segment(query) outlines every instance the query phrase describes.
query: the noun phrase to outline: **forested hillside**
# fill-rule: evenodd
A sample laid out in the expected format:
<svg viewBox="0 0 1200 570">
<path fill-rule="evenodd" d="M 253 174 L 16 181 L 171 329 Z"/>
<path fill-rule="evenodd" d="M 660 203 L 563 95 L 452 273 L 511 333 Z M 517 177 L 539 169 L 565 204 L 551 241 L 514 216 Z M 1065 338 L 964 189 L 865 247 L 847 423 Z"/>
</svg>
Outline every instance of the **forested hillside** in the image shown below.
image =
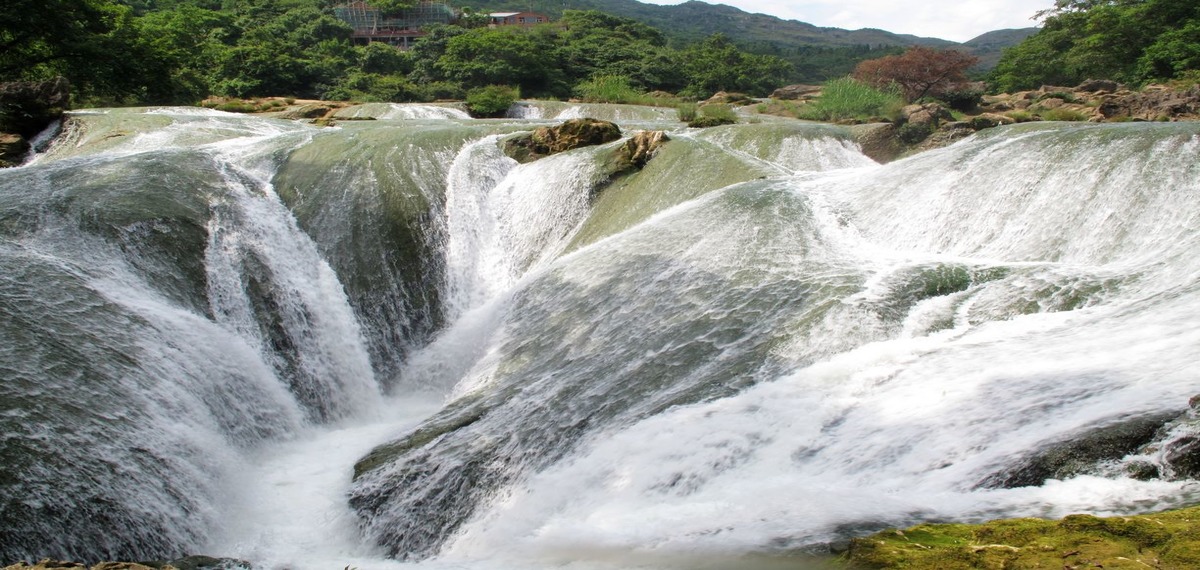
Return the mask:
<svg viewBox="0 0 1200 570">
<path fill-rule="evenodd" d="M 567 2 L 556 0 L 461 0 L 455 4 L 482 11 L 525 10 L 529 9 L 558 18 L 565 9 L 596 10 L 615 15 L 632 18 L 662 30 L 671 45 L 688 45 L 718 32 L 725 35 L 741 48 L 756 54 L 777 56 L 792 64 L 793 70 L 790 81 L 800 83 L 815 83 L 846 75 L 860 61 L 898 53 L 907 45 L 924 45 L 935 47 L 948 47 L 958 45 L 945 40 L 898 34 L 876 29 L 848 30 L 815 26 L 804 22 L 781 19 L 770 15 L 749 13 L 728 5 L 691 1 L 676 5 L 653 5 L 631 0 L 571 0 Z"/>
<path fill-rule="evenodd" d="M 332 15 L 333 1 L 325 0 L 20 0 L 0 15 L 0 81 L 66 76 L 74 84 L 76 97 L 91 104 L 194 103 L 209 95 L 241 97 L 268 96 L 403 101 L 461 98 L 472 89 L 495 84 L 511 85 L 528 97 L 571 97 L 579 85 L 597 76 L 619 75 L 635 88 L 704 97 L 723 89 L 763 95 L 794 78 L 794 69 L 780 57 L 745 53 L 724 36 L 713 35 L 692 43 L 671 43 L 659 30 L 633 20 L 595 12 L 567 11 L 558 22 L 531 28 L 485 28 L 472 23 L 436 26 L 411 50 L 403 52 L 383 44 L 352 46 L 349 26 Z"/>
<path fill-rule="evenodd" d="M 1172 80 L 1194 83 L 1200 79 L 1200 3 L 1178 0 L 1057 0 L 1055 7 L 1041 14 L 1045 24 L 1039 32 L 1005 53 L 992 75 L 993 88 L 1008 91 L 1037 88 L 1042 85 L 1075 85 L 1086 79 L 1110 79 L 1135 85 Z"/>
</svg>

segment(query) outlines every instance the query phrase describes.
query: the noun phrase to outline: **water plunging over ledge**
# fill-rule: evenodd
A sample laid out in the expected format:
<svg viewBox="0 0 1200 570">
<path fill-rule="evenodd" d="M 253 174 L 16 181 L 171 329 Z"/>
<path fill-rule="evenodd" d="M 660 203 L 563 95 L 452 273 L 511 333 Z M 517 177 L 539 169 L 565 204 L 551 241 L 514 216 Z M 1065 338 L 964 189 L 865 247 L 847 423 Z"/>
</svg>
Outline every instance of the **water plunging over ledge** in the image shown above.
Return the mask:
<svg viewBox="0 0 1200 570">
<path fill-rule="evenodd" d="M 352 111 L 381 118 L 326 128 L 184 108 L 100 110 L 76 114 L 48 152 L 28 166 L 0 172 L 0 452 L 9 473 L 0 483 L 0 553 L 4 558 L 155 559 L 200 552 L 247 558 L 267 568 L 318 568 L 743 567 L 762 565 L 870 530 L 920 521 L 1143 511 L 1196 501 L 1196 483 L 1185 478 L 1133 479 L 1118 456 L 1017 486 L 1000 484 L 1042 450 L 1108 427 L 1179 414 L 1198 390 L 1191 367 L 1199 336 L 1200 127 L 1192 124 L 1022 125 L 990 130 L 958 144 L 884 166 L 871 163 L 837 127 L 778 121 L 691 131 L 661 115 L 530 104 L 521 118 L 474 122 L 445 107 L 381 106 Z M 642 171 L 608 181 L 599 165 L 613 145 L 581 149 L 521 166 L 502 154 L 499 141 L 544 119 L 609 111 L 626 129 L 665 128 L 673 138 Z"/>
</svg>

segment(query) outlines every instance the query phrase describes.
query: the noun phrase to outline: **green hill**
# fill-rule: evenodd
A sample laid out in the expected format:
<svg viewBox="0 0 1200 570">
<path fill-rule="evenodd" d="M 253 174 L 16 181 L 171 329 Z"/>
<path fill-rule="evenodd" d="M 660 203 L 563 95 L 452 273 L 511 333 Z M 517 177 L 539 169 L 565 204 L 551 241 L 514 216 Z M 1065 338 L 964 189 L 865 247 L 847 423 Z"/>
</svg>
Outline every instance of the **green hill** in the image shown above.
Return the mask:
<svg viewBox="0 0 1200 570">
<path fill-rule="evenodd" d="M 635 19 L 659 29 L 676 45 L 690 43 L 716 33 L 723 33 L 748 52 L 781 56 L 796 67 L 795 82 L 817 82 L 848 74 L 857 62 L 897 52 L 905 46 L 918 45 L 940 48 L 963 46 L 983 60 L 981 67 L 986 69 L 995 64 L 1001 49 L 1017 43 L 1035 29 L 989 32 L 963 45 L 940 39 L 893 33 L 883 30 L 869 28 L 857 30 L 823 27 L 764 14 L 749 13 L 735 7 L 692 0 L 679 5 L 665 6 L 647 4 L 633 0 L 457 0 L 454 5 L 484 11 L 505 11 L 528 10 L 558 18 L 564 10 L 594 10 Z"/>
</svg>

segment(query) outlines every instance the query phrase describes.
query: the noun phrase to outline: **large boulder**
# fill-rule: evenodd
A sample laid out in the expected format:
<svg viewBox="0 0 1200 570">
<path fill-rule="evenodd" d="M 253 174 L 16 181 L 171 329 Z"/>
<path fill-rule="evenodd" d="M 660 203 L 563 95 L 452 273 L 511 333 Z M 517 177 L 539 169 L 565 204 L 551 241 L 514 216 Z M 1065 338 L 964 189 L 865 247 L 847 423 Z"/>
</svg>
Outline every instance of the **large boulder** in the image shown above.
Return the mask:
<svg viewBox="0 0 1200 570">
<path fill-rule="evenodd" d="M 519 162 L 525 163 L 573 149 L 607 143 L 620 139 L 622 134 L 618 126 L 611 122 L 588 118 L 569 120 L 558 126 L 552 127 L 540 127 L 530 133 L 510 138 L 505 141 L 504 149 L 507 154 Z"/>
<path fill-rule="evenodd" d="M 756 102 L 753 98 L 746 94 L 733 92 L 719 91 L 711 97 L 700 104 L 701 106 L 713 104 L 718 105 L 729 105 L 742 106 L 752 104 Z"/>
<path fill-rule="evenodd" d="M 40 82 L 20 82 L 0 83 L 0 132 L 16 134 L 28 139 L 33 137 L 62 116 L 69 106 L 70 85 L 65 78 L 60 77 L 52 80 Z"/>
<path fill-rule="evenodd" d="M 906 145 L 902 144 L 897 135 L 897 127 L 891 123 L 871 123 L 846 127 L 853 139 L 859 146 L 863 154 L 880 163 L 887 163 L 901 157 L 907 149 Z"/>
<path fill-rule="evenodd" d="M 797 84 L 780 87 L 771 93 L 770 98 L 784 100 L 797 100 L 814 98 L 820 94 L 822 87 L 816 85 Z"/>
<path fill-rule="evenodd" d="M 0 168 L 15 166 L 20 165 L 30 148 L 30 145 L 26 139 L 17 134 L 5 133 L 0 132 Z"/>
<path fill-rule="evenodd" d="M 1010 488 L 1041 485 L 1049 479 L 1064 479 L 1078 475 L 1092 473 L 1104 462 L 1118 460 L 1149 444 L 1162 427 L 1170 420 L 1173 414 L 1154 414 L 1145 416 L 1126 418 L 1078 434 L 1065 440 L 1053 443 L 1033 452 L 1016 463 L 985 478 L 979 486 L 985 488 Z"/>
<path fill-rule="evenodd" d="M 899 123 L 916 126 L 927 127 L 931 130 L 937 129 L 943 121 L 954 121 L 953 113 L 938 103 L 926 103 L 924 104 L 914 104 L 906 106 L 901 110 Z"/>
</svg>

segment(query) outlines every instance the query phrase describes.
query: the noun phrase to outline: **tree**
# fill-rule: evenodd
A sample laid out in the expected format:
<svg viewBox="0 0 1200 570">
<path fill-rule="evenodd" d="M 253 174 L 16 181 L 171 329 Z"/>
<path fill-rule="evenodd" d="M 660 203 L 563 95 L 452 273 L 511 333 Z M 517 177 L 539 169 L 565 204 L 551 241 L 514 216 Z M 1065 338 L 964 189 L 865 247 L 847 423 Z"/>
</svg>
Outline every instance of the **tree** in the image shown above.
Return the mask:
<svg viewBox="0 0 1200 570">
<path fill-rule="evenodd" d="M 1010 91 L 1036 88 L 1042 85 L 1074 85 L 1088 78 L 1109 79 L 1136 84 L 1182 77 L 1200 70 L 1200 3 L 1175 0 L 1058 0 L 1054 8 L 1038 14 L 1044 21 L 1041 31 L 1006 52 L 989 78 L 995 89 Z"/>
<path fill-rule="evenodd" d="M 915 46 L 900 54 L 861 62 L 855 67 L 853 78 L 877 88 L 885 88 L 893 84 L 899 86 L 907 100 L 914 101 L 926 96 L 935 97 L 956 89 L 967 82 L 966 70 L 977 62 L 979 58 L 954 50 L 938 50 L 921 46 Z"/>
<path fill-rule="evenodd" d="M 139 45 L 137 31 L 131 8 L 105 0 L 15 0 L 0 11 L 0 80 L 40 80 L 62 75 L 71 82 L 73 99 L 101 103 L 117 103 L 138 99 L 143 85 L 147 84 L 147 64 L 153 57 Z"/>
<path fill-rule="evenodd" d="M 681 66 L 686 72 L 689 82 L 686 93 L 698 97 L 707 97 L 718 91 L 730 91 L 745 92 L 755 95 L 765 95 L 785 82 L 792 69 L 790 64 L 775 56 L 754 55 L 739 50 L 727 36 L 717 33 L 690 47 L 680 54 Z"/>
<path fill-rule="evenodd" d="M 468 88 L 507 84 L 519 86 L 523 93 L 544 94 L 562 90 L 559 79 L 561 72 L 556 58 L 557 48 L 549 43 L 552 38 L 541 37 L 527 30 L 510 27 L 490 29 L 474 29 L 449 39 L 444 52 L 434 65 L 447 79 L 458 82 Z"/>
</svg>

